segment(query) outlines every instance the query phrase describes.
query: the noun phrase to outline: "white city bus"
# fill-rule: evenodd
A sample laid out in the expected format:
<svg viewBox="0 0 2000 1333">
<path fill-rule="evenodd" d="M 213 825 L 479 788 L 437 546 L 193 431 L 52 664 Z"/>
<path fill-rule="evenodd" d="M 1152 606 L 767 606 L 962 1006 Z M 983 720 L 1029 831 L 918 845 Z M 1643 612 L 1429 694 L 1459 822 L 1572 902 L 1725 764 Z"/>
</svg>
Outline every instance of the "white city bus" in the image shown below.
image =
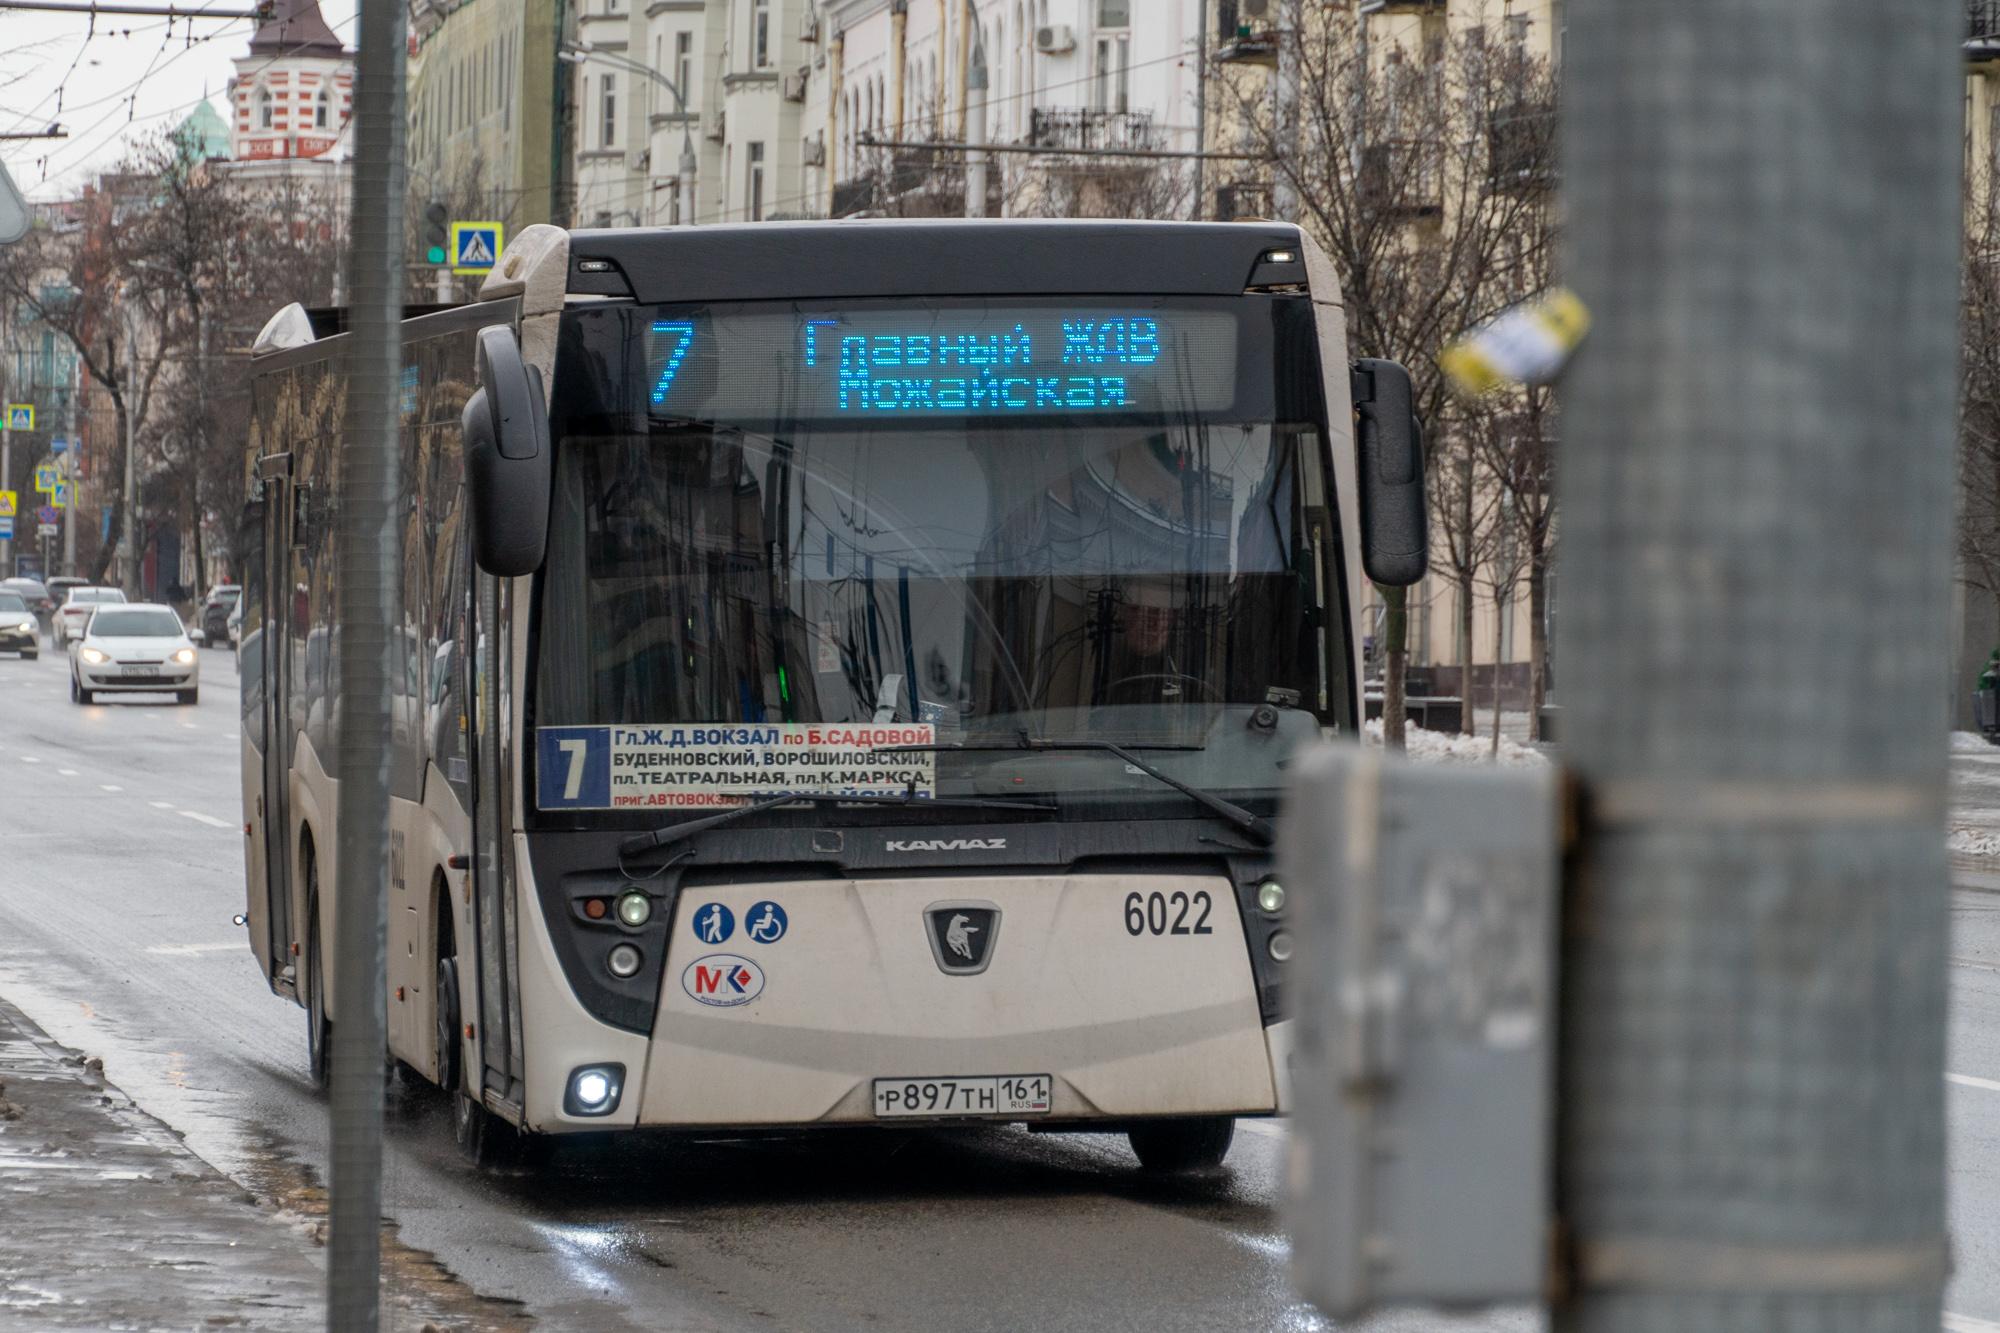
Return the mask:
<svg viewBox="0 0 2000 1333">
<path fill-rule="evenodd" d="M 1127 1132 L 1143 1165 L 1169 1170 L 1218 1162 L 1237 1118 L 1286 1110 L 1286 907 L 1270 847 L 1285 763 L 1302 745 L 1358 731 L 1358 580 L 1411 583 L 1424 568 L 1423 476 L 1406 375 L 1388 362 L 1349 362 L 1337 287 L 1327 262 L 1291 226 L 1072 222 L 864 222 L 635 231 L 524 230 L 469 306 L 413 312 L 404 326 L 402 590 L 390 781 L 389 1037 L 392 1055 L 453 1094 L 460 1143 L 477 1159 L 519 1136 L 644 1127 L 726 1129 L 974 1121 Z M 273 990 L 307 1008 L 310 1063 L 320 1077 L 342 998 L 332 992 L 338 652 L 334 542 L 346 341 L 338 311 L 277 314 L 259 339 L 241 648 L 249 936 Z"/>
</svg>

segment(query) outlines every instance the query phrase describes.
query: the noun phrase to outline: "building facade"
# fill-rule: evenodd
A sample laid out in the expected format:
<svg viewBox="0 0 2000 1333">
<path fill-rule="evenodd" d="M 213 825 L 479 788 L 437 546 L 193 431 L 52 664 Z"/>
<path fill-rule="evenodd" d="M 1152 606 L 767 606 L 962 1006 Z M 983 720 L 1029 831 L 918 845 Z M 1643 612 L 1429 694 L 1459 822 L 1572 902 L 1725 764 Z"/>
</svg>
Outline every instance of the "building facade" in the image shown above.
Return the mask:
<svg viewBox="0 0 2000 1333">
<path fill-rule="evenodd" d="M 456 221 L 501 221 L 509 233 L 536 222 L 566 225 L 572 220 L 573 187 L 568 124 L 570 69 L 558 56 L 568 0 L 410 0 L 409 53 L 406 75 L 408 188 L 419 212 L 431 202 L 443 203 Z"/>
<path fill-rule="evenodd" d="M 228 91 L 230 144 L 228 170 L 247 182 L 305 184 L 331 197 L 345 199 L 350 157 L 348 129 L 353 113 L 355 67 L 352 55 L 324 21 L 316 0 L 276 0 L 271 16 L 259 24 L 244 55 L 235 60 L 236 73 Z"/>
</svg>

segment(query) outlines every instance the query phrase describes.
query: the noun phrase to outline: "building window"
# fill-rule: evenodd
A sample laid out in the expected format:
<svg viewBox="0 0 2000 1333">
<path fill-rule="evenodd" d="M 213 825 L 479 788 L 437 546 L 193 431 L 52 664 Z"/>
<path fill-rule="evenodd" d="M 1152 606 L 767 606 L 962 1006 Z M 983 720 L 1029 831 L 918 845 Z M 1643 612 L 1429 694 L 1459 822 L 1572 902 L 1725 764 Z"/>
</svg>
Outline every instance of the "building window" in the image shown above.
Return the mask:
<svg viewBox="0 0 2000 1333">
<path fill-rule="evenodd" d="M 765 145 L 761 142 L 753 142 L 748 145 L 748 183 L 749 221 L 762 221 L 764 213 Z"/>
<path fill-rule="evenodd" d="M 616 98 L 615 75 L 608 73 L 602 76 L 600 113 L 601 127 L 601 145 L 605 148 L 614 148 L 616 140 Z"/>
<path fill-rule="evenodd" d="M 771 63 L 770 24 L 770 11 L 769 0 L 752 0 L 752 45 L 755 68 L 767 68 Z"/>
<path fill-rule="evenodd" d="M 1098 110 L 1123 112 L 1129 109 L 1129 35 L 1119 34 L 1099 38 L 1096 43 L 1094 79 L 1095 105 Z"/>
<path fill-rule="evenodd" d="M 328 128 L 330 116 L 330 93 L 328 89 L 323 87 L 318 94 L 315 100 L 314 113 L 314 128 L 323 129 Z"/>
<path fill-rule="evenodd" d="M 683 103 L 682 110 L 692 105 L 694 91 L 691 84 L 692 70 L 692 33 L 687 31 L 675 33 L 675 80 Z"/>
<path fill-rule="evenodd" d="M 1098 0 L 1098 27 L 1103 28 L 1125 28 L 1130 26 L 1130 0 Z"/>
<path fill-rule="evenodd" d="M 271 129 L 274 125 L 275 99 L 268 87 L 260 87 L 257 94 L 258 114 L 258 124 L 261 129 Z"/>
</svg>

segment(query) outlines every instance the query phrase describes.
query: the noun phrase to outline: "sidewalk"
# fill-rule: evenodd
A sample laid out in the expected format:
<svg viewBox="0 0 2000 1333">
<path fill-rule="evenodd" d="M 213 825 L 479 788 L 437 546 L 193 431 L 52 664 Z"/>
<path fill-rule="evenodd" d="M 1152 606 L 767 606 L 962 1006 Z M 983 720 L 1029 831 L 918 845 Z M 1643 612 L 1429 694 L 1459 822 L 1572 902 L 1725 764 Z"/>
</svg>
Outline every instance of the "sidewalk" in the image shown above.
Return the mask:
<svg viewBox="0 0 2000 1333">
<path fill-rule="evenodd" d="M 0 1257 L 0 1330 L 87 1329 L 302 1329 L 324 1322 L 324 1255 L 303 1230 L 258 1206 L 246 1192 L 190 1152 L 166 1126 L 140 1110 L 80 1057 L 57 1045 L 5 1000 L 0 998 Z"/>
</svg>

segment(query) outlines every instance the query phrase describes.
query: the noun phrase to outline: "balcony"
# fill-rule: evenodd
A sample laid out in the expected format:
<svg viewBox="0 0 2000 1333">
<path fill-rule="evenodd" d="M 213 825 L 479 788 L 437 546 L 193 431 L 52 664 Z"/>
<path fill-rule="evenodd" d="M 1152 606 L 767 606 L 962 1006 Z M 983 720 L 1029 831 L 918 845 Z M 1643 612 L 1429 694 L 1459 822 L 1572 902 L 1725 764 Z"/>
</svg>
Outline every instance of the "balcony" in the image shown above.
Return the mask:
<svg viewBox="0 0 2000 1333">
<path fill-rule="evenodd" d="M 1166 135 L 1150 111 L 1109 111 L 1080 108 L 1037 108 L 1032 111 L 1029 142 L 1032 146 L 1061 151 L 1104 149 L 1159 151 L 1165 147 Z"/>
<path fill-rule="evenodd" d="M 1975 64 L 2000 64 L 2000 0 L 1967 0 L 1967 39 L 1965 47 L 1968 62 Z"/>
<path fill-rule="evenodd" d="M 1553 105 L 1522 103 L 1494 115 L 1488 127 L 1488 167 L 1490 187 L 1497 191 L 1524 191 L 1544 189 L 1555 185 L 1557 164 L 1556 145 L 1557 114 Z"/>
<path fill-rule="evenodd" d="M 1217 44 L 1212 57 L 1220 63 L 1255 64 L 1276 67 L 1279 37 L 1275 30 L 1258 30 L 1260 26 L 1241 12 L 1240 0 L 1217 0 Z"/>
<path fill-rule="evenodd" d="M 1442 215 L 1443 189 L 1443 154 L 1440 145 L 1432 140 L 1383 140 L 1365 146 L 1360 163 L 1359 194 L 1365 206 L 1415 219 Z"/>
</svg>

